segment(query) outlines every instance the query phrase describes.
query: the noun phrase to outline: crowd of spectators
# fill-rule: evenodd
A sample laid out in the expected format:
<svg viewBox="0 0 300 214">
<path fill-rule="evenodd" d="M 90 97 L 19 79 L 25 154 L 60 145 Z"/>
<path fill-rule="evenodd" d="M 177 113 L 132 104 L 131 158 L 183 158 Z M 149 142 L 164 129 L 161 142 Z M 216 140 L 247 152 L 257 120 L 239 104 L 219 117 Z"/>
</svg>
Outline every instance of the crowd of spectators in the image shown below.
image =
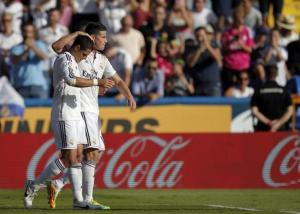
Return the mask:
<svg viewBox="0 0 300 214">
<path fill-rule="evenodd" d="M 252 96 L 254 92 L 253 88 L 260 86 L 266 81 L 265 67 L 271 65 L 276 65 L 278 70 L 277 83 L 295 93 L 300 91 L 300 59 L 299 52 L 300 40 L 294 17 L 289 15 L 282 15 L 283 0 L 178 0 L 1 0 L 0 5 L 0 51 L 0 75 L 6 75 L 14 87 L 23 97 L 46 98 L 51 97 L 51 67 L 56 56 L 50 45 L 59 38 L 71 32 L 81 30 L 89 22 L 100 22 L 107 26 L 108 43 L 104 52 L 113 66 L 131 89 L 134 95 L 152 101 L 164 96 L 229 96 L 238 98 Z M 273 5 L 273 12 L 274 26 L 269 26 L 269 5 Z M 124 98 L 113 89 L 107 92 L 107 96 L 112 96 L 118 99 Z"/>
</svg>

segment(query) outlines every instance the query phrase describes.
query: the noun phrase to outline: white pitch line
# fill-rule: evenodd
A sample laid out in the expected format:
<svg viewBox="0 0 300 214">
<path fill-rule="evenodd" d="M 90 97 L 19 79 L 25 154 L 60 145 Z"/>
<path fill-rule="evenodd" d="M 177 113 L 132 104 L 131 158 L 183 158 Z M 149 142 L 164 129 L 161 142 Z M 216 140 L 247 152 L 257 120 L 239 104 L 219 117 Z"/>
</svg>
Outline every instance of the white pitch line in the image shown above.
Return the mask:
<svg viewBox="0 0 300 214">
<path fill-rule="evenodd" d="M 212 204 L 209 204 L 205 206 L 207 206 L 217 208 L 233 209 L 238 210 L 250 211 L 255 212 L 259 212 L 264 210 L 261 210 L 253 208 L 236 207 L 230 206 L 216 205 Z"/>
<path fill-rule="evenodd" d="M 300 214 L 300 212 L 294 211 L 280 210 L 281 213 L 296 214 Z"/>
</svg>

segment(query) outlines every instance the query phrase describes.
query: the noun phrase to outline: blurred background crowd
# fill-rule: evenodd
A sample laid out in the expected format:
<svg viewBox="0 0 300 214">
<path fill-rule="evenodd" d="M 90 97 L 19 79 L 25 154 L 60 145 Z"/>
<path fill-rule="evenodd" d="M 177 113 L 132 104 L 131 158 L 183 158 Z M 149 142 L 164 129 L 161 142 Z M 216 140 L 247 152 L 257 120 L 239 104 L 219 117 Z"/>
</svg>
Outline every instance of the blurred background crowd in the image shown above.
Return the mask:
<svg viewBox="0 0 300 214">
<path fill-rule="evenodd" d="M 276 66 L 278 71 L 276 82 L 281 86 L 286 87 L 293 93 L 300 93 L 300 47 L 299 30 L 296 26 L 294 17 L 290 15 L 282 15 L 284 0 L 138 0 L 1 0 L 0 5 L 0 55 L 0 76 L 5 75 L 16 90 L 25 98 L 48 98 L 52 96 L 51 81 L 52 64 L 56 56 L 51 47 L 52 43 L 61 37 L 71 32 L 83 30 L 88 22 L 101 22 L 107 27 L 108 43 L 104 53 L 118 73 L 125 81 L 131 89 L 134 95 L 152 101 L 165 96 L 226 96 L 239 98 L 252 96 L 255 88 L 263 84 L 266 80 L 266 66 Z M 124 98 L 113 88 L 105 95 L 120 99 Z M 271 15 L 274 24 L 269 24 Z M 269 13 L 271 5 L 274 11 Z"/>
</svg>

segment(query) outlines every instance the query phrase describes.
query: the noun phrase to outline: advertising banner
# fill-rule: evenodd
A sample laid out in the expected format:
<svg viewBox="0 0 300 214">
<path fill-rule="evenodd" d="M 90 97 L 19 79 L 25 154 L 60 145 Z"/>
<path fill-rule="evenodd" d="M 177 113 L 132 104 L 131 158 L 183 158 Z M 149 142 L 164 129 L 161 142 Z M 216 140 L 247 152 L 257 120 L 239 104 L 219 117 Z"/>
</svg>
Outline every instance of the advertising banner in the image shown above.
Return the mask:
<svg viewBox="0 0 300 214">
<path fill-rule="evenodd" d="M 96 187 L 101 188 L 231 188 L 300 188 L 300 135 L 292 133 L 256 133 L 254 134 L 145 134 L 141 135 L 125 134 L 108 134 L 104 135 L 106 150 L 97 167 L 96 178 Z M 51 134 L 1 134 L 0 141 L 2 152 L 0 158 L 2 165 L 2 176 L 0 176 L 0 188 L 22 188 L 25 179 L 34 179 L 48 163 L 58 157 Z M 12 150 L 15 155 L 11 156 Z"/>
<path fill-rule="evenodd" d="M 105 106 L 100 108 L 100 116 L 102 123 L 101 129 L 103 133 L 139 133 L 143 132 L 160 133 L 174 133 L 183 132 L 187 133 L 210 132 L 230 132 L 231 114 L 231 107 L 227 105 L 155 105 L 153 106 L 146 106 L 138 109 L 134 112 L 130 112 L 128 107 Z M 0 133 L 47 133 L 51 132 L 50 119 L 51 111 L 51 107 L 31 107 L 26 109 L 25 114 L 23 119 L 17 118 L 6 118 L 0 119 Z"/>
</svg>

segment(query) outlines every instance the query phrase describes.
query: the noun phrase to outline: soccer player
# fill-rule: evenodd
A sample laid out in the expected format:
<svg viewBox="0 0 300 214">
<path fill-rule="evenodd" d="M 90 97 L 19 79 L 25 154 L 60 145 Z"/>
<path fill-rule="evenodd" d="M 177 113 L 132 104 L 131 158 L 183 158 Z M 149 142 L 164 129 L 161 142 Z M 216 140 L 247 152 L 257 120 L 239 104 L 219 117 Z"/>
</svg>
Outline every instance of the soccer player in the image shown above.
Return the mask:
<svg viewBox="0 0 300 214">
<path fill-rule="evenodd" d="M 98 94 L 99 87 L 89 87 L 81 90 L 81 102 L 82 116 L 85 122 L 85 135 L 86 133 L 87 144 L 84 149 L 84 161 L 82 162 L 83 184 L 83 196 L 84 200 L 92 204 L 100 209 L 109 209 L 109 207 L 96 202 L 93 198 L 93 193 L 95 169 L 96 165 L 99 161 L 102 154 L 105 149 L 103 139 L 100 132 L 99 123 L 100 125 L 99 117 Z M 129 107 L 133 111 L 136 107 L 136 103 L 129 89 L 124 81 L 119 76 L 104 55 L 99 52 L 104 49 L 107 42 L 106 31 L 106 27 L 99 23 L 89 23 L 84 31 L 89 34 L 93 38 L 95 43 L 93 52 L 86 59 L 79 63 L 79 69 L 82 71 L 81 76 L 84 78 L 91 79 L 95 77 L 100 78 L 107 78 L 112 79 L 120 92 L 127 98 Z M 52 181 L 47 187 L 49 195 L 49 201 L 50 207 L 54 208 L 57 195 L 65 183 L 60 181 Z M 78 33 L 76 32 L 63 37 L 52 45 L 54 50 L 58 53 L 62 52 L 66 46 L 72 42 Z M 104 87 L 105 91 L 108 87 Z"/>
<path fill-rule="evenodd" d="M 49 164 L 43 171 L 36 181 L 27 181 L 24 196 L 24 206 L 29 209 L 32 205 L 32 202 L 36 193 L 45 180 L 50 179 L 59 174 L 67 167 L 69 170 L 69 175 L 72 187 L 74 200 L 73 208 L 89 208 L 93 206 L 83 200 L 82 189 L 81 161 L 79 157 L 82 152 L 82 145 L 79 144 L 85 141 L 80 132 L 84 127 L 84 123 L 81 114 L 81 105 L 80 101 L 81 97 L 79 87 L 87 87 L 99 85 L 109 88 L 113 86 L 114 82 L 106 79 L 101 80 L 96 78 L 90 79 L 80 78 L 80 72 L 78 67 L 78 63 L 83 60 L 92 52 L 94 43 L 88 36 L 77 36 L 69 51 L 59 55 L 54 64 L 53 80 L 54 90 L 54 96 L 52 110 L 51 114 L 52 124 L 57 149 L 61 151 L 61 157 Z"/>
</svg>

